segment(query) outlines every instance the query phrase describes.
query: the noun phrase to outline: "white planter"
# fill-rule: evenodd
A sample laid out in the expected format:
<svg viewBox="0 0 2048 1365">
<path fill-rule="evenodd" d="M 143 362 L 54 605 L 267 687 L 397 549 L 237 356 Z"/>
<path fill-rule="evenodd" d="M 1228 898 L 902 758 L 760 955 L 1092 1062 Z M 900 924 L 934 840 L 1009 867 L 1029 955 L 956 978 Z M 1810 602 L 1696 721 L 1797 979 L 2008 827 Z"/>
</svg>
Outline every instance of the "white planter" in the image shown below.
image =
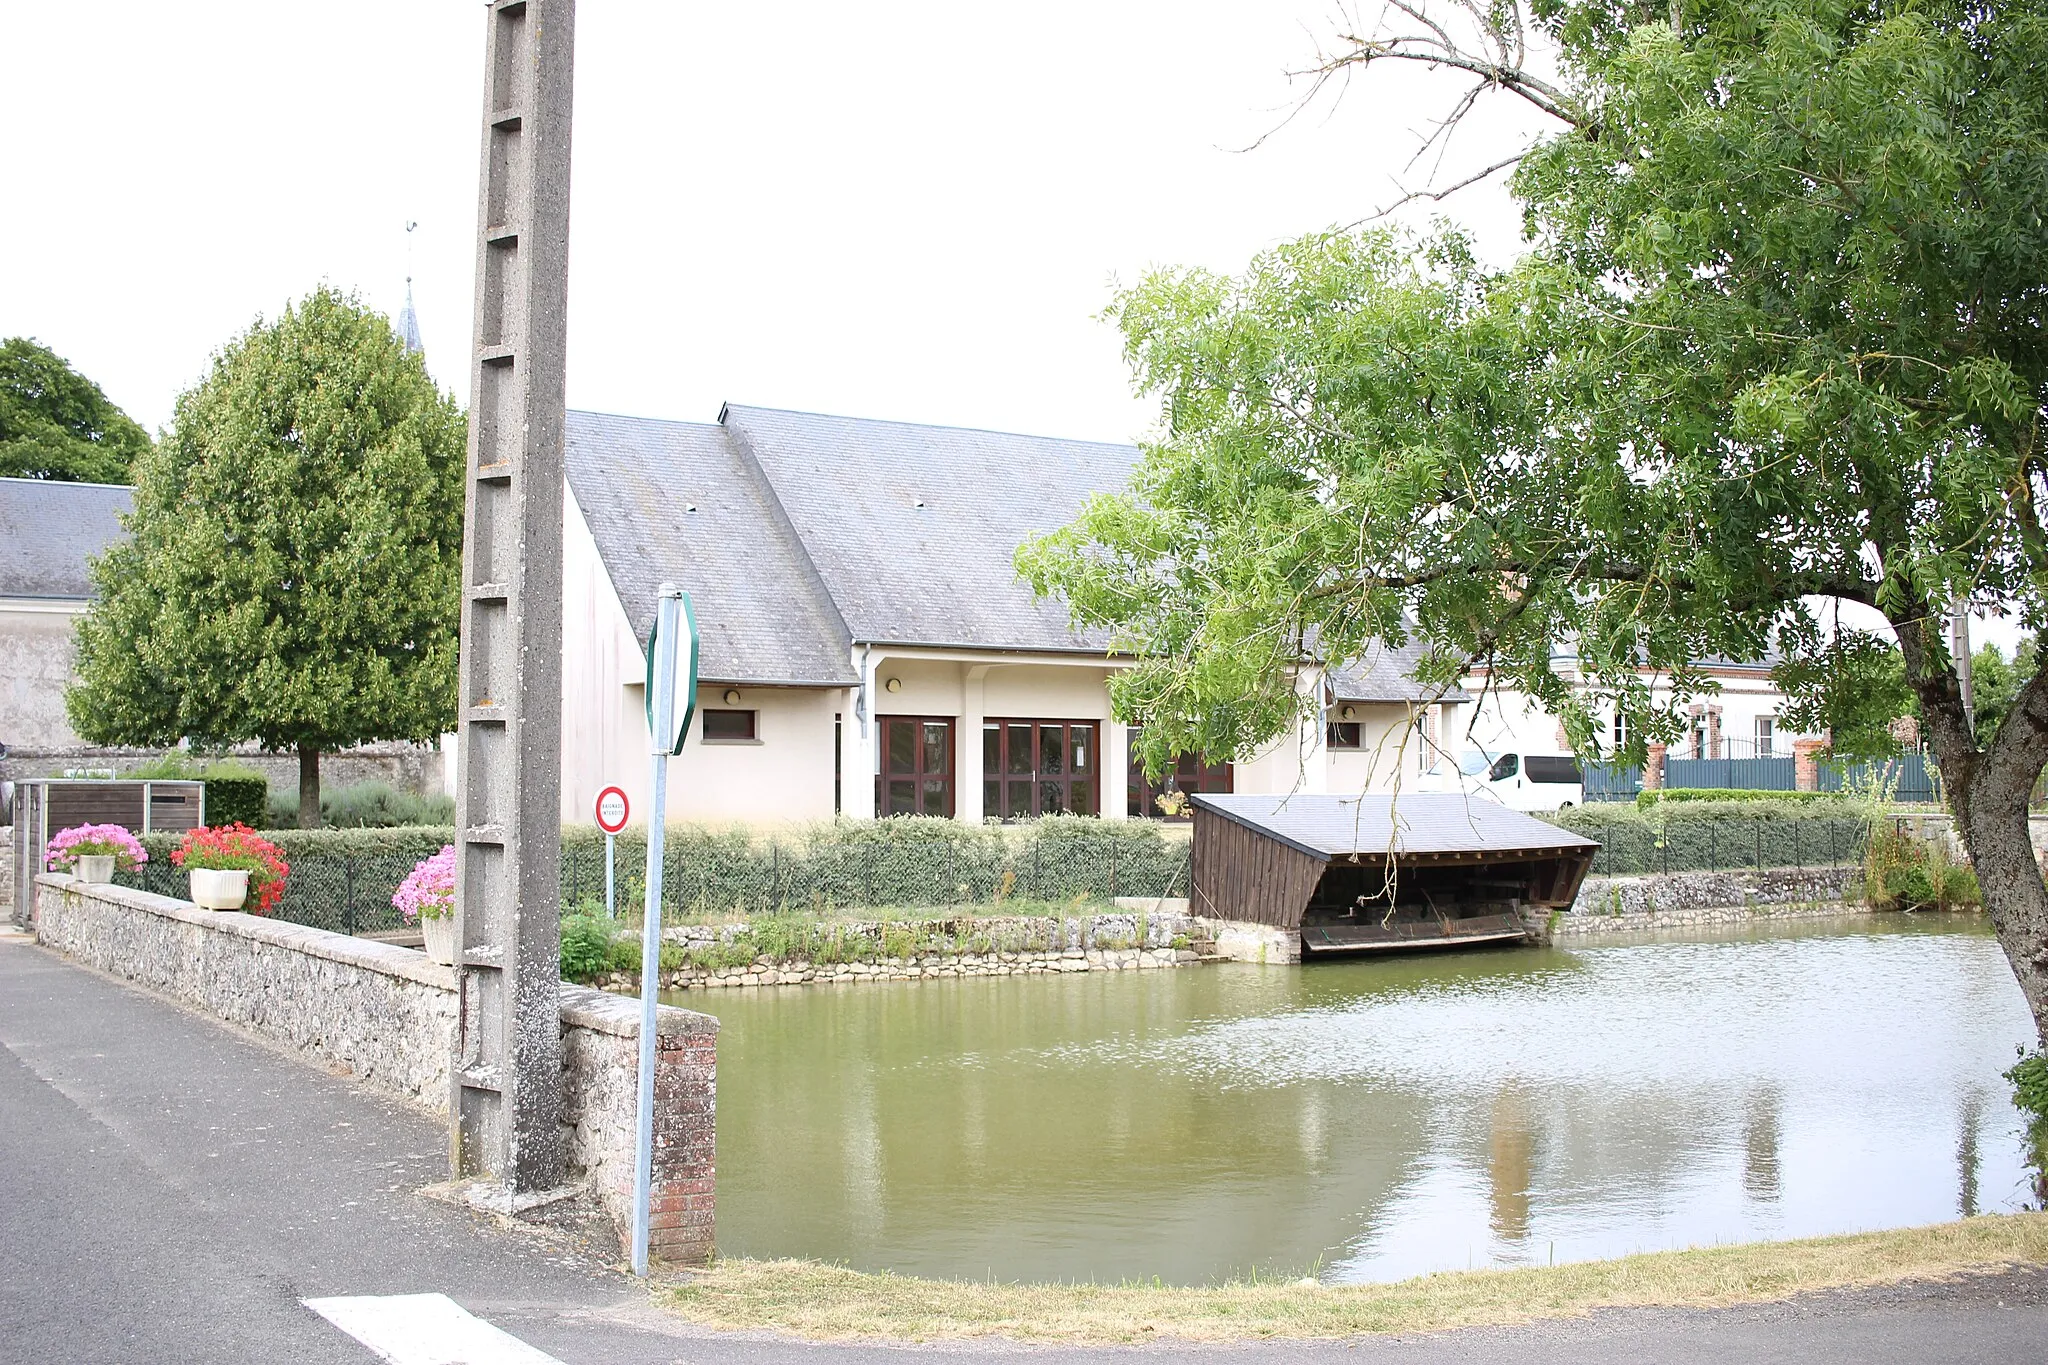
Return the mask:
<svg viewBox="0 0 2048 1365">
<path fill-rule="evenodd" d="M 249 874 L 248 870 L 222 870 L 195 868 L 189 871 L 191 900 L 202 908 L 217 910 L 241 910 L 247 898 Z"/>
<path fill-rule="evenodd" d="M 420 922 L 424 938 L 424 950 L 431 961 L 446 965 L 453 965 L 455 958 L 455 930 L 452 914 L 433 918 L 422 918 Z"/>
<path fill-rule="evenodd" d="M 113 878 L 116 859 L 113 855 L 80 855 L 74 860 L 73 875 L 78 882 L 99 884 L 110 883 Z"/>
</svg>

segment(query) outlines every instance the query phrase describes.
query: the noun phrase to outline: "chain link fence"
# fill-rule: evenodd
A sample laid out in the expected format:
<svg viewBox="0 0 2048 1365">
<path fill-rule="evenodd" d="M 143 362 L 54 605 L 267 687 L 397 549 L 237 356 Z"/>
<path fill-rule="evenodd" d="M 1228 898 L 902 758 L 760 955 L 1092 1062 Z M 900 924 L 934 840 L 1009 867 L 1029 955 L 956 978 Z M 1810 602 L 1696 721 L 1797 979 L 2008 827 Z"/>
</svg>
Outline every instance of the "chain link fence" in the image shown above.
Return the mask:
<svg viewBox="0 0 2048 1365">
<path fill-rule="evenodd" d="M 1591 869 L 1593 875 L 1657 875 L 1686 871 L 1728 871 L 1837 866 L 1861 863 L 1868 842 L 1870 825 L 1861 818 L 1749 819 L 1736 818 L 1674 819 L 1662 827 L 1616 823 L 1585 831 L 1602 842 Z"/>
</svg>

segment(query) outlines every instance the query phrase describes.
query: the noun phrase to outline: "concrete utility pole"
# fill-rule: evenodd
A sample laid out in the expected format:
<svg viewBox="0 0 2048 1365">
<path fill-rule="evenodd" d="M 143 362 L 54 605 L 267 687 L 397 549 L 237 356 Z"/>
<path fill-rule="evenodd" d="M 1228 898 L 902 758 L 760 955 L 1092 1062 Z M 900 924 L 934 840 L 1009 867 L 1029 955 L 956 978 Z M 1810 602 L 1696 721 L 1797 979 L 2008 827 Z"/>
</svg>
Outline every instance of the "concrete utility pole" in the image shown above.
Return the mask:
<svg viewBox="0 0 2048 1365">
<path fill-rule="evenodd" d="M 456 1176 L 489 1176 L 513 1196 L 549 1189 L 561 1181 L 559 997 L 559 828 L 564 394 L 574 0 L 495 0 L 489 5 L 461 617 L 456 938 L 460 1015 L 452 1088 L 451 1158 Z"/>
<path fill-rule="evenodd" d="M 1951 649 L 1966 720 L 1973 734 L 1975 728 L 1974 685 L 1968 609 L 1965 599 L 1959 597 L 1953 602 L 1951 610 Z"/>
</svg>

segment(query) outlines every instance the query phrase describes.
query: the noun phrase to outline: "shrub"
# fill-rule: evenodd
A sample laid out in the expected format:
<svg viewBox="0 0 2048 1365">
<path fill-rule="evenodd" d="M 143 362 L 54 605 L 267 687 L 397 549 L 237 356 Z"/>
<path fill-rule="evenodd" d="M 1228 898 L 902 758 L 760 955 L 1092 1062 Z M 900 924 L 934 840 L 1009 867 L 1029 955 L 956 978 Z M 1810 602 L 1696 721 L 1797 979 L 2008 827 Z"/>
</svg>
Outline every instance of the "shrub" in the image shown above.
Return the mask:
<svg viewBox="0 0 2048 1365">
<path fill-rule="evenodd" d="M 1863 892 L 1867 904 L 1877 910 L 1951 909 L 1981 904 L 1981 893 L 1973 868 L 1953 858 L 1944 842 L 1924 843 L 1894 826 L 1879 825 L 1871 834 L 1864 863 Z"/>
<path fill-rule="evenodd" d="M 254 827 L 267 823 L 268 780 L 260 771 L 234 757 L 203 763 L 184 750 L 171 749 L 132 768 L 125 776 L 138 780 L 198 780 L 203 784 L 206 819 L 214 826 L 242 824 Z"/>
<path fill-rule="evenodd" d="M 1839 804 L 1848 799 L 1843 793 L 1770 790 L 1765 789 L 1666 788 L 1662 789 L 1645 789 L 1637 794 L 1635 805 L 1645 811 L 1660 803 L 1725 802 L 1755 802 L 1830 803 Z"/>
<path fill-rule="evenodd" d="M 586 983 L 599 978 L 614 970 L 614 961 L 619 955 L 615 950 L 615 932 L 612 922 L 600 916 L 574 914 L 563 917 L 561 928 L 561 971 L 564 979 Z M 638 966 L 637 946 L 634 953 L 634 969 Z"/>
<path fill-rule="evenodd" d="M 2030 1160 L 2042 1181 L 2048 1181 L 2048 1053 L 2037 1051 L 2023 1055 L 2020 1061 L 2003 1074 L 2014 1087 L 2014 1104 L 2027 1119 L 2027 1142 Z"/>
</svg>

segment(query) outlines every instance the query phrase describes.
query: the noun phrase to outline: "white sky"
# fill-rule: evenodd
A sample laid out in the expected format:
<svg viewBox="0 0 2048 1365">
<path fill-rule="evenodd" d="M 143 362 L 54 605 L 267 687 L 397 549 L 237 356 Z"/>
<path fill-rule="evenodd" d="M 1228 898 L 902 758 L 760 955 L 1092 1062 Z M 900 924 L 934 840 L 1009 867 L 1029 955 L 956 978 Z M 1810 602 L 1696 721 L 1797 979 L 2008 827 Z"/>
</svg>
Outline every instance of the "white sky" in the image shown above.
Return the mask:
<svg viewBox="0 0 2048 1365">
<path fill-rule="evenodd" d="M 1454 87 L 1416 67 L 1382 70 L 1245 152 L 1281 122 L 1302 87 L 1286 77 L 1346 22 L 1335 0 L 1054 0 L 1008 7 L 943 3 L 720 5 L 585 0 L 578 13 L 568 398 L 573 407 L 710 422 L 724 401 L 1112 440 L 1144 434 L 1152 414 L 1131 393 L 1115 330 L 1097 319 L 1114 287 L 1155 265 L 1194 264 L 1235 272 L 1262 248 L 1367 214 L 1394 197 L 1396 177 Z M 441 0 L 165 4 L 14 4 L 0 63 L 10 202 L 0 214 L 0 336 L 30 334 L 63 355 L 152 431 L 229 337 L 325 280 L 396 316 L 409 263 L 429 364 L 439 381 L 466 400 L 484 18 L 481 4 Z M 1501 96 L 1460 134 L 1439 184 L 1496 160 L 1544 122 Z M 1518 215 L 1497 180 L 1460 193 L 1445 206 L 1499 262 L 1516 250 Z"/>
<path fill-rule="evenodd" d="M 1118 440 L 1140 435 L 1149 413 L 1132 398 L 1115 331 L 1097 319 L 1113 287 L 1157 263 L 1239 270 L 1256 251 L 1387 203 L 1435 86 L 1420 72 L 1393 72 L 1245 154 L 1236 151 L 1277 125 L 1294 96 L 1287 77 L 1341 21 L 1332 2 L 715 5 L 585 0 L 578 12 L 568 392 L 572 406 L 709 422 L 724 401 Z M 31 334 L 64 355 L 152 430 L 227 338 L 325 279 L 396 315 L 408 263 L 403 223 L 416 219 L 411 270 L 430 367 L 465 397 L 482 68 L 483 6 L 446 0 L 316 5 L 268 3 L 13 5 L 0 58 L 0 104 L 10 129 L 7 182 L 18 198 L 0 220 L 0 335 Z M 1451 202 L 1484 227 L 1490 255 L 1512 253 L 1516 219 L 1504 193 L 1486 187 Z M 1452 164 L 1476 169 L 1494 159 L 1505 117 L 1454 149 Z"/>
</svg>

